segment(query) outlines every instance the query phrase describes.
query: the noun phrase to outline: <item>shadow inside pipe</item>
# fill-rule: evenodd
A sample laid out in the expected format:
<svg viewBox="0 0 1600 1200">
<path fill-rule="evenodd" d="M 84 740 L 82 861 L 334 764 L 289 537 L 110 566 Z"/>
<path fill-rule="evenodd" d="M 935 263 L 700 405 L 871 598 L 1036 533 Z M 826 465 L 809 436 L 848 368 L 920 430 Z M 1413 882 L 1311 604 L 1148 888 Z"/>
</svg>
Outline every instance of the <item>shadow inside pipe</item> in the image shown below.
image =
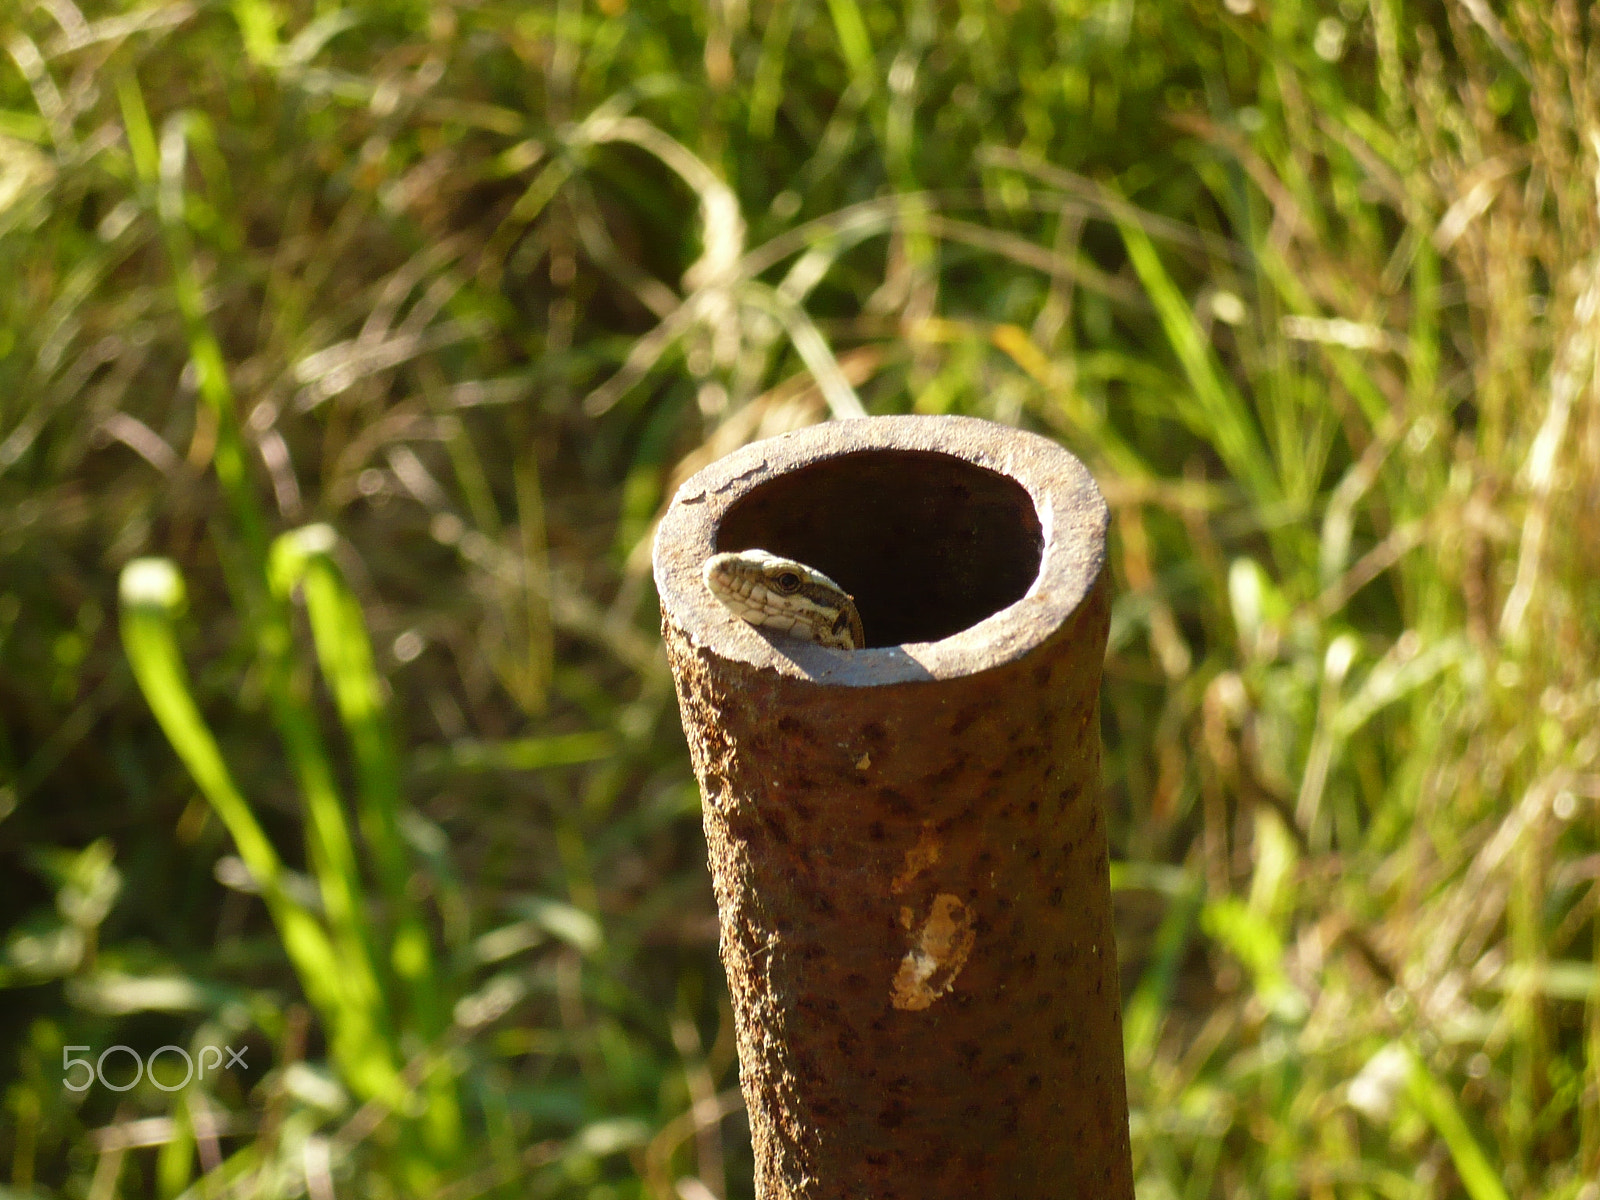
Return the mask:
<svg viewBox="0 0 1600 1200">
<path fill-rule="evenodd" d="M 725 514 L 714 536 L 717 552 L 760 548 L 805 562 L 830 576 L 855 597 L 871 648 L 937 641 L 964 630 L 1022 598 L 1038 576 L 1043 552 L 1042 528 L 1031 497 L 1016 481 L 949 455 L 922 451 L 877 450 L 839 456 L 784 474 L 755 488 Z"/>
</svg>

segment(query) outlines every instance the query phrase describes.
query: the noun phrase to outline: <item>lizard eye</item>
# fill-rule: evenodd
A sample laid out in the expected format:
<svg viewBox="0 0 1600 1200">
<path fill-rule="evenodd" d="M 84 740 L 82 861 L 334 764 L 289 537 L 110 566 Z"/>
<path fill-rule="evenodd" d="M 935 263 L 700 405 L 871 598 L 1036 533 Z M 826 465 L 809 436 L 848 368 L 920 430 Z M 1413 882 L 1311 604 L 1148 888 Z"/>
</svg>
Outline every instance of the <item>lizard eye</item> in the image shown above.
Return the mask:
<svg viewBox="0 0 1600 1200">
<path fill-rule="evenodd" d="M 780 590 L 786 593 L 792 593 L 798 590 L 801 585 L 801 579 L 795 572 L 787 571 L 777 575 L 776 582 Z"/>
</svg>

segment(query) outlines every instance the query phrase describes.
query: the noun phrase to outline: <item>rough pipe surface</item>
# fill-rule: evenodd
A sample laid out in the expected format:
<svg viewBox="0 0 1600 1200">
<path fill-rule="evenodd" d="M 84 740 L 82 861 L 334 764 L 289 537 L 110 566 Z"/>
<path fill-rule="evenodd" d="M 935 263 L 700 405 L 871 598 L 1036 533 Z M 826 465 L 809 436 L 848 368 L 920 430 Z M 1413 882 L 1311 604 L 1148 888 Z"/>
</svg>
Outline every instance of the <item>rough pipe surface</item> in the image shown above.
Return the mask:
<svg viewBox="0 0 1600 1200">
<path fill-rule="evenodd" d="M 1076 457 L 1039 436 L 965 417 L 885 417 L 830 423 L 747 446 L 698 473 L 679 490 L 656 535 L 655 569 L 668 651 L 698 779 L 761 1200 L 1131 1199 L 1133 1193 L 1106 837 L 1099 792 L 1098 688 L 1108 625 L 1104 499 Z M 757 547 L 823 570 L 857 598 L 868 648 L 840 651 L 757 631 L 710 597 L 699 572 L 709 554 Z"/>
</svg>

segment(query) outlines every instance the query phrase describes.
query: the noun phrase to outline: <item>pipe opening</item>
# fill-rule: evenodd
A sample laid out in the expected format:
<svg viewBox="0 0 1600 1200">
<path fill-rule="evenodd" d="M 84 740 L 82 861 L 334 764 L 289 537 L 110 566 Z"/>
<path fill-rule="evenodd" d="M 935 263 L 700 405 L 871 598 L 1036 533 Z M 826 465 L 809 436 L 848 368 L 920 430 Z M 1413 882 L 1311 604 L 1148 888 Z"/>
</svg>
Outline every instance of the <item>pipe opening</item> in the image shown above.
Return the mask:
<svg viewBox="0 0 1600 1200">
<path fill-rule="evenodd" d="M 784 474 L 756 487 L 727 511 L 714 533 L 717 552 L 759 548 L 804 562 L 830 576 L 856 598 L 869 648 L 938 640 L 963 631 L 1024 597 L 1039 573 L 1043 550 L 1042 526 L 1030 495 L 1018 482 L 954 456 L 924 451 L 873 450 L 833 457 Z"/>
</svg>

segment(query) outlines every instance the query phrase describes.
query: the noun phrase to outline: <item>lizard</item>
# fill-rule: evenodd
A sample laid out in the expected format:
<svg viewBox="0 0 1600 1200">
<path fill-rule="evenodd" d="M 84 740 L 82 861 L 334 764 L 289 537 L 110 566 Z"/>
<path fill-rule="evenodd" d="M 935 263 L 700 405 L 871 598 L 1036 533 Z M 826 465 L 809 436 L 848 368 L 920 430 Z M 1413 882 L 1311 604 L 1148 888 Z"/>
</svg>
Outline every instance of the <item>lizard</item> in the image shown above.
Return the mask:
<svg viewBox="0 0 1600 1200">
<path fill-rule="evenodd" d="M 715 554 L 706 560 L 702 573 L 708 591 L 730 611 L 751 625 L 840 649 L 853 650 L 865 648 L 863 626 L 853 597 L 825 574 L 798 561 L 756 548 L 742 551 Z"/>
</svg>

